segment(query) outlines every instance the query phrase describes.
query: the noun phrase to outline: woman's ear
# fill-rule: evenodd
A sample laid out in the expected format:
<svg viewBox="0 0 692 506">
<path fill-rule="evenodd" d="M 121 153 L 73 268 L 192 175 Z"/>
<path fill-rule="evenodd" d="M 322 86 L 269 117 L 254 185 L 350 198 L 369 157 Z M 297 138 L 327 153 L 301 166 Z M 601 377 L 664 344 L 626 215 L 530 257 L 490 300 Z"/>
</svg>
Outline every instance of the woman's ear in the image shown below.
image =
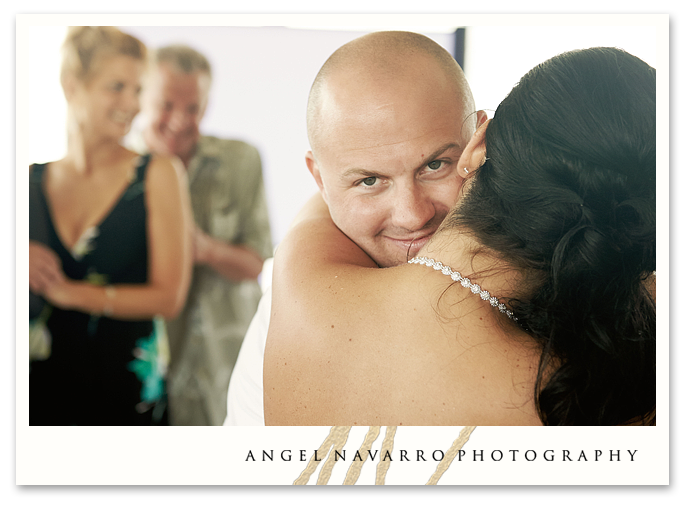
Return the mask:
<svg viewBox="0 0 692 506">
<path fill-rule="evenodd" d="M 483 122 L 474 133 L 471 139 L 465 148 L 458 162 L 457 170 L 460 176 L 465 178 L 472 174 L 483 162 L 485 158 L 485 135 L 487 127 L 491 120 Z"/>
</svg>

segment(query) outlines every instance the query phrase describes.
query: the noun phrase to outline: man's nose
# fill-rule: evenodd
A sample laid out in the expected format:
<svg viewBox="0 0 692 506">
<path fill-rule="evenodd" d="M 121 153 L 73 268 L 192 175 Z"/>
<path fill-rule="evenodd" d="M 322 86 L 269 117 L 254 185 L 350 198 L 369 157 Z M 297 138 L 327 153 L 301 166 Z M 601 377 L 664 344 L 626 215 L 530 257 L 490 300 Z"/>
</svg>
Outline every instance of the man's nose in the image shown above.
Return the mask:
<svg viewBox="0 0 692 506">
<path fill-rule="evenodd" d="M 435 207 L 431 198 L 420 185 L 415 182 L 396 189 L 391 213 L 392 219 L 392 224 L 397 227 L 413 232 L 423 229 L 435 216 Z"/>
<path fill-rule="evenodd" d="M 184 131 L 187 127 L 189 123 L 189 115 L 183 111 L 175 110 L 171 112 L 168 124 L 170 130 L 175 132 L 179 132 Z"/>
</svg>

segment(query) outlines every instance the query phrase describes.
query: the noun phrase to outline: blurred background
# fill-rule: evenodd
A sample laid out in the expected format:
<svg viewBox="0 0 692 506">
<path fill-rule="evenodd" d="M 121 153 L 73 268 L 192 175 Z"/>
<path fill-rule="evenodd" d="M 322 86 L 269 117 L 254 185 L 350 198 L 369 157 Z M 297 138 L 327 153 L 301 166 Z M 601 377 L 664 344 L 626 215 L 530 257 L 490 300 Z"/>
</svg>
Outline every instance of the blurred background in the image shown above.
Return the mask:
<svg viewBox="0 0 692 506">
<path fill-rule="evenodd" d="M 136 26 L 119 25 L 120 29 L 137 37 L 151 48 L 178 42 L 187 44 L 206 55 L 212 65 L 213 79 L 208 109 L 201 126 L 202 134 L 245 140 L 257 147 L 261 153 L 274 245 L 280 243 L 296 213 L 317 188 L 304 163 L 304 154 L 309 149 L 305 123 L 307 96 L 315 75 L 332 52 L 345 43 L 368 32 L 393 29 L 419 32 L 431 37 L 450 52 L 462 65 L 473 91 L 477 109 L 487 109 L 489 116 L 520 77 L 537 64 L 563 51 L 596 46 L 616 46 L 636 55 L 654 67 L 657 63 L 656 28 L 642 23 L 642 17 L 636 24 L 615 26 L 591 17 L 567 17 L 561 25 L 540 23 L 530 26 L 504 16 L 495 23 L 463 25 L 464 15 L 454 15 L 455 26 L 402 24 L 328 27 L 312 26 Z M 65 151 L 66 108 L 59 82 L 60 49 L 67 26 L 29 26 L 27 39 L 28 75 L 28 154 L 31 162 L 45 162 L 61 158 Z M 614 18 L 599 18 L 611 22 Z M 136 119 L 133 130 L 139 127 Z"/>
</svg>

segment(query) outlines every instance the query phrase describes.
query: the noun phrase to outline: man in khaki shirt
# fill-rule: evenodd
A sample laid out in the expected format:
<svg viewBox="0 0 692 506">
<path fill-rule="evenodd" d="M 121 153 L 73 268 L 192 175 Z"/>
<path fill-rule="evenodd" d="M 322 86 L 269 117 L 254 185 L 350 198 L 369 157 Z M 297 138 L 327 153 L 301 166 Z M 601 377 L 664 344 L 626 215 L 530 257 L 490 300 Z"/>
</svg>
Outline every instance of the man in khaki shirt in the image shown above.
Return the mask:
<svg viewBox="0 0 692 506">
<path fill-rule="evenodd" d="M 186 305 L 177 318 L 166 325 L 170 350 L 170 361 L 168 375 L 169 417 L 172 425 L 221 425 L 226 415 L 226 396 L 230 377 L 245 333 L 255 311 L 261 294 L 257 281 L 264 259 L 272 255 L 272 247 L 259 152 L 252 146 L 239 140 L 227 140 L 200 135 L 199 126 L 205 112 L 211 80 L 211 67 L 203 55 L 186 46 L 169 46 L 156 50 L 142 99 L 142 110 L 146 121 L 140 142 L 143 150 L 180 157 L 187 171 L 195 224 L 194 234 L 195 266 Z"/>
</svg>

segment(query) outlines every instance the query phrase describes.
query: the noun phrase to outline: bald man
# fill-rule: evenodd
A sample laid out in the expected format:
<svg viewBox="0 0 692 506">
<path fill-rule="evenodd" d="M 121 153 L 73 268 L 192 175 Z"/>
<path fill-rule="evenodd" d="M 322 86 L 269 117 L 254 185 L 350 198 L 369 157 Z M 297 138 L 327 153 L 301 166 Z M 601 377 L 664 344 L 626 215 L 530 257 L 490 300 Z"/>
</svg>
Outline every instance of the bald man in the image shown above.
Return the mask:
<svg viewBox="0 0 692 506">
<path fill-rule="evenodd" d="M 373 267 L 389 267 L 402 264 L 415 255 L 435 231 L 455 202 L 459 192 L 461 180 L 456 171 L 457 161 L 476 128 L 486 117 L 483 112 L 476 112 L 471 92 L 461 69 L 448 52 L 427 37 L 409 32 L 376 32 L 351 41 L 337 50 L 321 68 L 310 91 L 307 120 L 310 149 L 306 156 L 306 163 L 321 192 L 306 205 L 297 220 L 333 220 L 333 232 L 317 235 L 301 245 L 307 258 L 312 254 L 328 255 L 342 262 L 363 262 L 363 255 L 352 255 L 342 239 L 346 238 L 367 254 L 366 263 Z M 244 341 L 229 387 L 226 425 L 264 425 L 262 381 L 263 360 L 271 306 L 271 286 L 266 289 Z"/>
</svg>

